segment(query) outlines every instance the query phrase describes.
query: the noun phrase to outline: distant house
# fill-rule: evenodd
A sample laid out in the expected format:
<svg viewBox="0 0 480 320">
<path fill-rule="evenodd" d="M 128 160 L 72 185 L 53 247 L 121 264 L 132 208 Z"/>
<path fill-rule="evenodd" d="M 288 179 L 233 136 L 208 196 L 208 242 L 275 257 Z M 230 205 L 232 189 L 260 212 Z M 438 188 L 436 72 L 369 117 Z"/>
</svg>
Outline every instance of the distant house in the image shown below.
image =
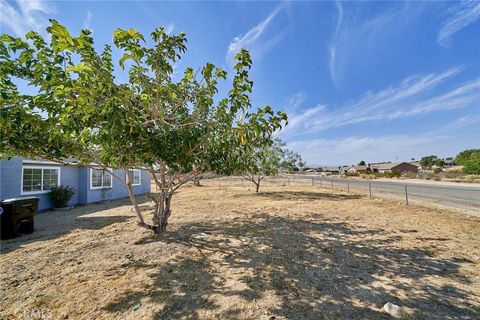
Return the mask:
<svg viewBox="0 0 480 320">
<path fill-rule="evenodd" d="M 340 167 L 323 167 L 323 172 L 328 173 L 335 174 L 339 174 L 340 172 Z"/>
<path fill-rule="evenodd" d="M 19 158 L 0 160 L 0 201 L 11 198 L 16 198 L 30 196 L 35 196 L 39 198 L 39 211 L 52 208 L 53 204 L 48 193 L 52 186 L 67 185 L 75 188 L 75 193 L 68 205 L 84 204 L 120 198 L 129 196 L 125 186 L 114 178 L 106 171 L 82 166 L 71 159 L 66 166 L 50 161 Z M 139 169 L 132 169 L 128 176 L 132 178 L 133 192 L 138 195 L 150 192 L 150 175 L 147 170 Z M 128 178 L 126 171 L 119 169 L 113 169 L 114 174 L 124 182 Z"/>
<path fill-rule="evenodd" d="M 420 161 L 413 161 L 409 163 L 416 166 L 418 167 L 416 168 L 420 168 L 421 166 Z"/>
<path fill-rule="evenodd" d="M 419 168 L 415 165 L 410 163 L 404 162 L 386 162 L 384 163 L 373 163 L 369 164 L 370 167 L 373 173 L 374 172 L 384 173 L 387 171 L 398 170 L 402 175 L 406 172 L 412 172 L 417 173 Z"/>
<path fill-rule="evenodd" d="M 453 167 L 455 164 L 455 158 L 453 157 L 447 157 L 443 159 L 444 161 L 444 166 L 447 167 Z"/>
<path fill-rule="evenodd" d="M 348 174 L 360 174 L 367 173 L 369 168 L 367 165 L 357 165 L 359 166 L 354 166 L 350 167 L 347 171 Z"/>
</svg>

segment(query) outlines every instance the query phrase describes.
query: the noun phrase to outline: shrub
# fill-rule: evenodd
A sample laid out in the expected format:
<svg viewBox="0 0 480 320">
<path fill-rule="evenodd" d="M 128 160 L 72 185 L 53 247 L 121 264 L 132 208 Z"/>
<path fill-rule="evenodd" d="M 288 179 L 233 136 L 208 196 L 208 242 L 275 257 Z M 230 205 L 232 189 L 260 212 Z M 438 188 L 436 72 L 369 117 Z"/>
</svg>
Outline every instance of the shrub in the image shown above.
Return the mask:
<svg viewBox="0 0 480 320">
<path fill-rule="evenodd" d="M 69 186 L 65 186 L 61 185 L 59 186 L 55 186 L 51 188 L 50 195 L 54 204 L 55 208 L 60 208 L 67 207 L 70 200 L 74 194 L 75 192 L 73 188 Z"/>
<path fill-rule="evenodd" d="M 443 172 L 443 169 L 441 168 L 436 168 L 432 171 L 436 174 Z"/>
<path fill-rule="evenodd" d="M 468 161 L 469 160 L 476 159 L 480 159 L 480 149 L 469 149 L 463 151 L 458 154 L 455 160 L 456 163 L 460 165 L 466 165 Z"/>
<path fill-rule="evenodd" d="M 468 174 L 473 174 L 480 175 L 480 159 L 470 159 L 464 162 L 463 173 Z"/>
<path fill-rule="evenodd" d="M 409 178 L 417 178 L 417 173 L 413 172 L 408 172 L 408 171 L 404 173 L 404 177 Z"/>
<path fill-rule="evenodd" d="M 445 173 L 445 177 L 450 179 L 459 178 L 463 176 L 463 173 L 462 175 L 461 171 L 456 170 L 452 170 L 450 171 L 446 171 Z"/>
<path fill-rule="evenodd" d="M 455 174 L 462 174 L 463 171 L 460 169 L 451 169 L 447 171 L 450 173 Z"/>
<path fill-rule="evenodd" d="M 474 175 L 471 175 L 467 177 L 467 181 L 470 182 L 474 182 L 476 181 L 478 177 Z"/>
<path fill-rule="evenodd" d="M 400 177 L 401 173 L 399 170 L 393 169 L 395 170 L 387 171 L 385 173 L 385 177 L 389 178 Z"/>
<path fill-rule="evenodd" d="M 441 181 L 441 178 L 439 177 L 434 177 L 434 179 L 432 180 L 437 181 Z"/>
</svg>

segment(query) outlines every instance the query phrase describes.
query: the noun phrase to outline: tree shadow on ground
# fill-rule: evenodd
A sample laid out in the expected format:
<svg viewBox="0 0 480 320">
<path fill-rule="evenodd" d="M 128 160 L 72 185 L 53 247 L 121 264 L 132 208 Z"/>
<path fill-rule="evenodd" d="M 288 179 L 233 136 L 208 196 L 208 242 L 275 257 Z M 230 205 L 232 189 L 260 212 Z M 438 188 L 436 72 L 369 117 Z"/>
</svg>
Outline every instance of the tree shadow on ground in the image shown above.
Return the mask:
<svg viewBox="0 0 480 320">
<path fill-rule="evenodd" d="M 115 200 L 90 204 L 83 206 L 78 206 L 68 210 L 62 211 L 56 211 L 50 210 L 35 214 L 35 229 L 33 233 L 19 236 L 8 240 L 1 240 L 0 249 L 2 253 L 10 252 L 21 246 L 38 241 L 43 241 L 59 237 L 76 229 L 95 230 L 101 229 L 112 224 L 123 222 L 130 218 L 134 217 L 134 213 L 129 214 L 124 209 L 121 215 L 102 215 L 102 211 L 109 210 L 129 205 L 131 200 L 124 198 Z M 139 197 L 139 203 L 144 204 L 146 200 Z"/>
<path fill-rule="evenodd" d="M 270 198 L 273 200 L 290 200 L 294 201 L 299 200 L 327 200 L 331 201 L 344 200 L 352 200 L 362 198 L 362 196 L 354 194 L 343 194 L 323 192 L 293 191 L 262 191 L 254 195 L 258 197 L 263 197 Z M 238 196 L 246 196 L 251 197 L 251 194 L 242 194 Z"/>
<path fill-rule="evenodd" d="M 465 262 L 461 259 L 438 259 L 433 251 L 423 248 L 403 248 L 397 245 L 404 235 L 394 235 L 382 229 L 353 226 L 346 223 L 323 218 L 321 214 L 312 213 L 307 219 L 275 216 L 264 213 L 256 213 L 230 221 L 208 222 L 179 227 L 159 237 L 146 237 L 135 244 L 140 245 L 150 245 L 158 241 L 184 246 L 187 251 L 196 250 L 198 254 L 178 254 L 166 264 L 132 262 L 130 266 L 150 275 L 152 281 L 141 290 L 119 295 L 105 310 L 112 313 L 124 311 L 145 300 L 159 307 L 154 319 L 242 318 L 297 319 L 391 319 L 381 308 L 387 301 L 409 308 L 413 318 L 424 319 L 472 319 L 478 316 L 480 300 L 470 293 L 452 285 L 444 285 L 445 281 L 470 285 L 470 280 L 459 272 L 460 265 Z M 268 292 L 273 292 L 278 301 L 259 311 L 253 307 Z M 433 279 L 445 280 L 442 285 Z M 237 299 L 235 304 L 229 304 L 232 298 Z M 226 285 L 232 281 L 236 282 L 235 286 Z"/>
</svg>

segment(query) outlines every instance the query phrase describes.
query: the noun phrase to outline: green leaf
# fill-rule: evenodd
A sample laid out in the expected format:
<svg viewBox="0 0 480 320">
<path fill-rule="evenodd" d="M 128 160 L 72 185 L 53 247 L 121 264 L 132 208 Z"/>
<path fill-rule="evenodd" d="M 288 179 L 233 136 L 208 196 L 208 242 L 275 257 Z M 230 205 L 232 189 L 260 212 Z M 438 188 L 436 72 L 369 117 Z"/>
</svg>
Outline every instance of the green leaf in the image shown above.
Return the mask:
<svg viewBox="0 0 480 320">
<path fill-rule="evenodd" d="M 70 66 L 67 67 L 66 70 L 68 72 L 72 71 L 78 73 L 85 72 L 89 72 L 94 70 L 89 66 L 84 63 L 81 62 L 76 65 Z"/>
<path fill-rule="evenodd" d="M 61 25 L 57 22 L 55 20 L 51 20 L 52 24 L 52 25 L 49 29 L 50 33 L 57 36 L 60 40 L 64 42 L 68 42 L 70 45 L 74 45 L 73 39 L 69 32 L 67 28 Z"/>
</svg>

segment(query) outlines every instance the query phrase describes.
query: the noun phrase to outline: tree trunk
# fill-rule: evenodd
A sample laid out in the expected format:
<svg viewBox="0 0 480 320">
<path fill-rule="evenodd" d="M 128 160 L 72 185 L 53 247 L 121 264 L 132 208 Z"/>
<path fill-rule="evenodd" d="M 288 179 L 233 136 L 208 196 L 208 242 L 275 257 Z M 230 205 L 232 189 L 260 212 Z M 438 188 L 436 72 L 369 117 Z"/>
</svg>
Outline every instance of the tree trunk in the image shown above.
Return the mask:
<svg viewBox="0 0 480 320">
<path fill-rule="evenodd" d="M 158 202 L 156 203 L 155 208 L 153 223 L 156 229 L 154 230 L 156 234 L 160 234 L 166 231 L 168 223 L 168 219 L 172 213 L 170 208 L 171 204 L 172 193 L 165 191 L 162 192 Z"/>
<path fill-rule="evenodd" d="M 259 191 L 260 183 L 260 181 L 256 182 L 255 180 L 254 184 L 255 182 L 256 189 L 256 193 L 260 192 Z"/>
<path fill-rule="evenodd" d="M 128 194 L 134 208 L 135 212 L 137 216 L 139 225 L 145 225 L 144 219 L 140 209 L 139 208 L 137 200 L 135 195 L 133 192 L 131 185 L 131 183 L 127 183 L 127 186 Z"/>
</svg>

